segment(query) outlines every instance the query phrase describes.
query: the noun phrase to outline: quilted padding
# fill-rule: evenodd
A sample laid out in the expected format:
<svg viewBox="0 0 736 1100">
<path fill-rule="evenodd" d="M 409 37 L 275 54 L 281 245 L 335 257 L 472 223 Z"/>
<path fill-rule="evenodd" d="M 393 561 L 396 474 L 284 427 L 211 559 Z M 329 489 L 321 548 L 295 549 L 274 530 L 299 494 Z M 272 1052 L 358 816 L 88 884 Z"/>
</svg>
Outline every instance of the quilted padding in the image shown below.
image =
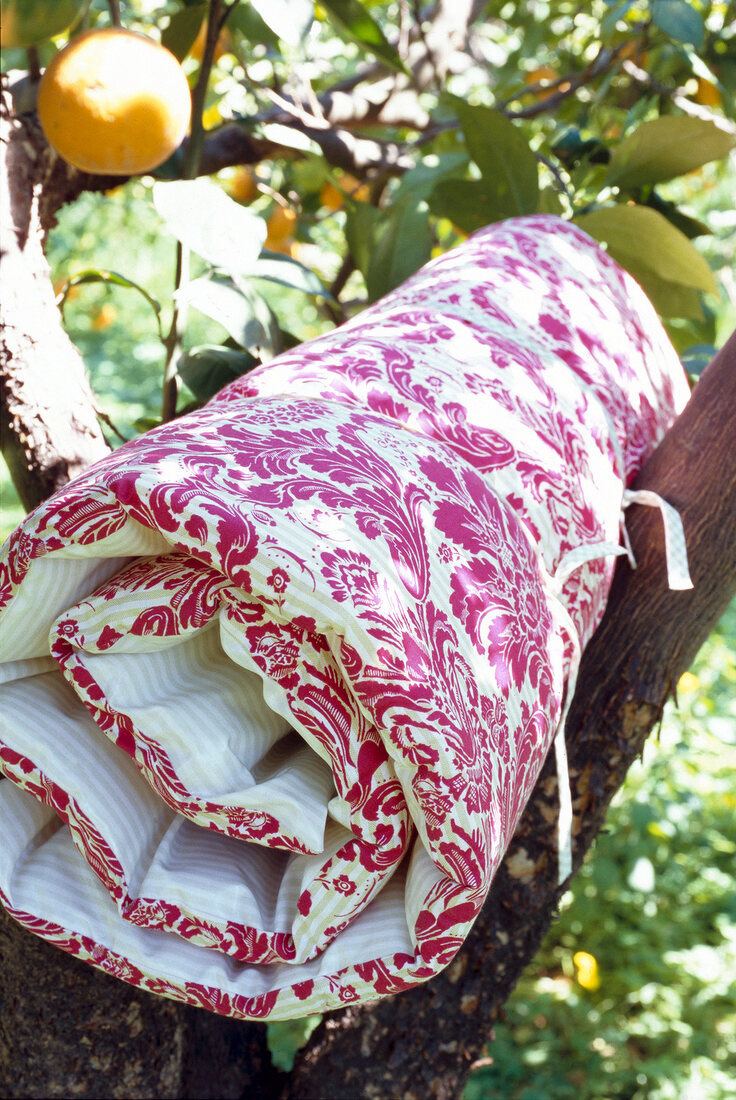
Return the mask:
<svg viewBox="0 0 736 1100">
<path fill-rule="evenodd" d="M 39 507 L 10 538 L 0 562 L 0 769 L 0 899 L 28 929 L 128 982 L 235 1017 L 285 1019 L 399 991 L 434 975 L 454 957 L 479 911 L 560 724 L 571 665 L 603 614 L 615 559 L 599 548 L 618 543 L 623 492 L 687 398 L 686 377 L 641 289 L 588 236 L 554 217 L 509 220 L 481 231 L 339 329 L 281 356 L 225 389 L 204 408 L 127 443 Z"/>
</svg>

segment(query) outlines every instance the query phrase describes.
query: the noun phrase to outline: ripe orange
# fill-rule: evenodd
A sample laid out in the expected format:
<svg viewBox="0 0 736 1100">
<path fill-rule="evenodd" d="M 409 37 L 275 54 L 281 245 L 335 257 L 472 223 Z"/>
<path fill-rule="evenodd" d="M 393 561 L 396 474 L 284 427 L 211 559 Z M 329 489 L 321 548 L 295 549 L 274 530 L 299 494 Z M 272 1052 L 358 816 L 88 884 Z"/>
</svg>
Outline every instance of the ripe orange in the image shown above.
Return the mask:
<svg viewBox="0 0 736 1100">
<path fill-rule="evenodd" d="M 296 243 L 293 236 L 298 220 L 297 212 L 290 207 L 277 205 L 267 221 L 267 235 L 263 246 L 269 250 L 293 256 L 296 249 Z"/>
<path fill-rule="evenodd" d="M 129 175 L 151 171 L 177 148 L 187 133 L 191 111 L 191 98 L 186 78 L 176 58 L 164 47 L 141 34 L 117 28 L 83 32 L 53 57 L 39 84 L 38 115 L 48 141 L 65 160 L 84 171 L 96 174 Z"/>
<path fill-rule="evenodd" d="M 722 102 L 722 96 L 720 91 L 716 84 L 705 78 L 697 77 L 697 89 L 693 97 L 696 103 L 705 106 L 720 106 Z"/>
<path fill-rule="evenodd" d="M 343 206 L 346 192 L 355 202 L 368 202 L 370 198 L 370 189 L 368 185 L 361 182 L 349 173 L 344 173 L 339 178 L 336 185 L 329 181 L 324 185 L 320 193 L 320 203 L 333 212 L 338 210 Z"/>
<path fill-rule="evenodd" d="M 203 20 L 198 33 L 192 45 L 189 50 L 189 56 L 198 61 L 202 60 L 204 49 L 206 42 L 206 20 Z M 225 54 L 231 52 L 233 44 L 232 39 L 227 28 L 223 28 L 218 36 L 213 60 L 216 61 Z"/>
<path fill-rule="evenodd" d="M 292 208 L 284 206 L 277 205 L 267 222 L 268 230 L 268 236 L 274 240 L 284 239 L 292 235 L 297 222 L 297 214 Z"/>
<path fill-rule="evenodd" d="M 239 202 L 246 204 L 251 202 L 258 194 L 258 188 L 256 174 L 250 166 L 240 165 L 235 170 L 233 174 L 226 184 L 226 189 L 230 196 Z"/>
<path fill-rule="evenodd" d="M 86 0 L 2 0 L 2 26 L 1 31 L 2 45 L 7 48 L 25 48 L 36 45 L 64 31 L 75 22 L 86 5 Z"/>
<path fill-rule="evenodd" d="M 104 302 L 96 316 L 92 319 L 91 326 L 92 330 L 97 331 L 103 331 L 111 326 L 115 321 L 117 317 L 117 309 L 111 302 Z"/>
<path fill-rule="evenodd" d="M 524 77 L 524 81 L 528 86 L 532 87 L 538 84 L 544 85 L 549 84 L 559 79 L 559 75 L 553 67 L 548 65 L 544 65 L 527 72 Z M 554 88 L 546 89 L 542 88 L 533 93 L 538 100 L 543 100 L 555 94 L 558 89 Z"/>
</svg>

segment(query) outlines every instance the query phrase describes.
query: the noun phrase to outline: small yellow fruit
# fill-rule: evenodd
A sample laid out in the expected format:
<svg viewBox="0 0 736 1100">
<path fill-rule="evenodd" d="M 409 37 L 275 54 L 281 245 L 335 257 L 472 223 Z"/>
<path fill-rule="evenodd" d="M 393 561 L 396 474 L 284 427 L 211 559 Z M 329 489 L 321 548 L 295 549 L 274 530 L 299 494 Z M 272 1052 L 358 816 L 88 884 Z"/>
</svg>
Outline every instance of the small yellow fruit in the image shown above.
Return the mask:
<svg viewBox="0 0 736 1100">
<path fill-rule="evenodd" d="M 573 955 L 573 960 L 576 970 L 576 977 L 579 984 L 587 990 L 592 992 L 598 989 L 601 984 L 601 979 L 597 961 L 593 955 L 587 952 L 579 951 Z"/>
<path fill-rule="evenodd" d="M 232 176 L 226 183 L 226 189 L 230 196 L 237 201 L 246 204 L 251 202 L 259 194 L 255 172 L 249 166 L 241 165 L 236 168 Z"/>
<path fill-rule="evenodd" d="M 107 302 L 102 305 L 98 313 L 92 321 L 91 328 L 95 331 L 103 331 L 111 326 L 115 321 L 117 317 L 117 310 L 112 303 Z"/>
<path fill-rule="evenodd" d="M 268 237 L 271 241 L 282 241 L 291 236 L 292 236 L 297 222 L 297 214 L 292 208 L 278 205 L 267 221 Z"/>
<path fill-rule="evenodd" d="M 349 173 L 344 173 L 338 178 L 337 185 L 328 181 L 323 187 L 320 193 L 320 203 L 333 212 L 339 210 L 344 204 L 346 194 L 355 202 L 368 202 L 370 198 L 370 189 L 368 185 L 361 182 Z"/>
<path fill-rule="evenodd" d="M 559 75 L 555 69 L 547 64 L 525 73 L 524 81 L 528 86 L 543 85 L 550 84 L 559 79 Z M 547 89 L 541 88 L 532 94 L 540 100 L 548 98 L 557 92 L 557 88 L 551 88 Z"/>
<path fill-rule="evenodd" d="M 206 20 L 203 20 L 198 33 L 192 45 L 189 50 L 189 56 L 197 61 L 201 62 L 206 42 L 206 33 L 207 29 Z M 219 33 L 214 52 L 213 60 L 216 61 L 225 54 L 232 51 L 232 39 L 226 27 L 224 28 Z"/>
<path fill-rule="evenodd" d="M 722 102 L 722 96 L 720 91 L 716 84 L 707 79 L 699 77 L 697 80 L 697 89 L 693 97 L 696 103 L 705 106 L 720 106 Z"/>
<path fill-rule="evenodd" d="M 164 47 L 141 34 L 117 28 L 83 32 L 53 57 L 39 84 L 38 113 L 46 137 L 62 158 L 80 169 L 94 174 L 127 175 L 144 173 L 158 166 L 179 146 L 188 129 L 192 102 L 186 78 L 176 58 Z"/>
</svg>

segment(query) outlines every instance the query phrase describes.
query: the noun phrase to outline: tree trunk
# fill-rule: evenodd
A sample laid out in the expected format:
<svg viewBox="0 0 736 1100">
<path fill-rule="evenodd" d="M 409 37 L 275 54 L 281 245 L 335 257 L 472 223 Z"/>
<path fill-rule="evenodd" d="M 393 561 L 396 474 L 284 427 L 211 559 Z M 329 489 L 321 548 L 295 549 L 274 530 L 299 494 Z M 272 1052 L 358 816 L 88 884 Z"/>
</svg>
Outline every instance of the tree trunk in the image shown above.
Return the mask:
<svg viewBox="0 0 736 1100">
<path fill-rule="evenodd" d="M 265 1025 L 236 1022 L 138 990 L 77 960 L 23 929 L 0 908 L 0 1096 L 10 1098 L 22 1097 L 167 1098 L 237 1100 L 245 1092 L 252 1097 L 260 1094 L 250 1086 L 255 1078 L 274 1095 L 279 1089 L 281 1076 L 272 1068 L 265 1040 Z"/>
<path fill-rule="evenodd" d="M 0 238 L 2 242 L 0 276 L 0 446 L 24 506 L 30 509 L 109 450 L 98 421 L 82 358 L 62 328 L 43 249 L 45 231 L 40 204 L 43 181 L 54 161 L 38 134 L 38 124 L 32 116 L 14 117 L 10 94 L 2 88 L 0 106 Z"/>
</svg>

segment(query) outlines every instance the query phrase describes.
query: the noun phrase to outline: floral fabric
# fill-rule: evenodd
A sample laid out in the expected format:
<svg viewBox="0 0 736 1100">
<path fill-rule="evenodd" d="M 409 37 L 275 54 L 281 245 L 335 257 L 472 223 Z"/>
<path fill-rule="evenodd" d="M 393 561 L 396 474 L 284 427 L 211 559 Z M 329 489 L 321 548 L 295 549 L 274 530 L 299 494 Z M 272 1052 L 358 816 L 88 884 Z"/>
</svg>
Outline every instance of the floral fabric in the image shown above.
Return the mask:
<svg viewBox="0 0 736 1100">
<path fill-rule="evenodd" d="M 548 581 L 567 556 L 618 538 L 623 492 L 688 396 L 684 374 L 640 288 L 579 230 L 553 217 L 511 219 L 475 235 L 337 331 L 289 352 L 226 388 L 205 408 L 138 438 L 104 459 L 37 509 L 6 543 L 0 567 L 2 713 L 0 807 L 0 899 L 16 920 L 69 952 L 146 989 L 241 1018 L 289 1018 L 403 990 L 438 973 L 456 954 L 482 904 L 556 733 L 572 652 L 589 639 L 602 614 L 613 568 L 611 556 L 581 562 L 553 598 Z"/>
</svg>

